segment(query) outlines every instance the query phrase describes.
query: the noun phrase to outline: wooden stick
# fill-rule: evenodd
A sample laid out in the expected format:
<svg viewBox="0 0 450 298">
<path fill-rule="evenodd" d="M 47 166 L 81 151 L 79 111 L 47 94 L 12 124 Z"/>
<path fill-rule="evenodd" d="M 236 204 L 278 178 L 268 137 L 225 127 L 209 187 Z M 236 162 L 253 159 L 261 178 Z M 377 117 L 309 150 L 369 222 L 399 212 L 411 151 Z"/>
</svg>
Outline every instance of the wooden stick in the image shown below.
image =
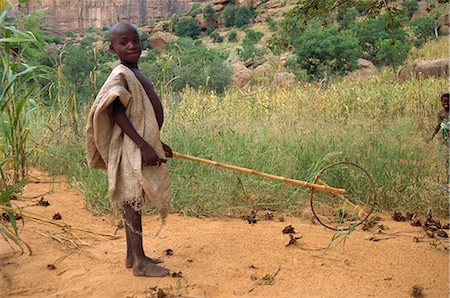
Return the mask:
<svg viewBox="0 0 450 298">
<path fill-rule="evenodd" d="M 274 175 L 256 171 L 250 169 L 227 164 L 217 162 L 183 154 L 175 152 L 172 152 L 174 157 L 206 164 L 243 173 L 245 173 L 268 178 L 274 180 L 286 183 L 304 187 L 312 189 L 333 195 L 345 193 L 347 190 L 340 188 L 336 188 L 328 186 L 315 184 L 304 181 L 297 180 Z"/>
</svg>

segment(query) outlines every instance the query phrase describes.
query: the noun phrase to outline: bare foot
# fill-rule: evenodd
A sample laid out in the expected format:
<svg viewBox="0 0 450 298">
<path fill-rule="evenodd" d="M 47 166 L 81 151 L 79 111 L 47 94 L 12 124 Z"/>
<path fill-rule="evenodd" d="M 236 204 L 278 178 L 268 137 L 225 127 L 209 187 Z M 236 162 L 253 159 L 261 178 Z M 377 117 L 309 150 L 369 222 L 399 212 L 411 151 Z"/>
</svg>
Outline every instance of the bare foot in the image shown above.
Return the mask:
<svg viewBox="0 0 450 298">
<path fill-rule="evenodd" d="M 166 276 L 169 274 L 170 270 L 163 267 L 158 266 L 147 260 L 143 260 L 145 261 L 137 261 L 133 266 L 133 274 L 136 276 L 158 277 L 161 277 Z"/>
<path fill-rule="evenodd" d="M 132 268 L 133 266 L 133 257 L 130 256 L 129 258 L 128 255 L 125 261 L 125 264 L 126 268 Z M 154 264 L 158 264 L 164 262 L 159 259 L 155 258 L 145 257 L 147 262 L 149 262 Z"/>
</svg>

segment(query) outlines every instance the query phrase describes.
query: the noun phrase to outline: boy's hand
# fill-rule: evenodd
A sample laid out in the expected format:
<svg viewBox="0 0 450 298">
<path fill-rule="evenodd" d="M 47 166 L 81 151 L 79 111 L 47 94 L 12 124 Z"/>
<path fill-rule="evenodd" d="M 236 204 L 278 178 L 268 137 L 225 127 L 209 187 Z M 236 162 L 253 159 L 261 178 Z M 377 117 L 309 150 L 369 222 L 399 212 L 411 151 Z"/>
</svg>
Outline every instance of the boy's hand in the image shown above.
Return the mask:
<svg viewBox="0 0 450 298">
<path fill-rule="evenodd" d="M 161 141 L 163 149 L 165 153 L 165 156 L 171 158 L 173 157 L 173 153 L 171 148 L 166 144 L 162 142 Z"/>
<path fill-rule="evenodd" d="M 155 151 L 150 145 L 146 144 L 144 144 L 141 148 L 142 155 L 143 157 L 143 161 L 144 165 L 155 166 L 160 166 L 162 162 L 166 164 L 167 160 L 159 157 Z"/>
</svg>

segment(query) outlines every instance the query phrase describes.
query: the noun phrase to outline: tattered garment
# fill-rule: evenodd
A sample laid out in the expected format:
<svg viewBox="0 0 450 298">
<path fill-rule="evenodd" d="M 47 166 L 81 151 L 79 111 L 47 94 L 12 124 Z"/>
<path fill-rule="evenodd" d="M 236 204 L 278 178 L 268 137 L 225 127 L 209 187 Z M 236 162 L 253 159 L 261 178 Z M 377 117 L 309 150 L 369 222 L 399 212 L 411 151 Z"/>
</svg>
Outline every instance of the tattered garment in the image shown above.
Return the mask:
<svg viewBox="0 0 450 298">
<path fill-rule="evenodd" d="M 171 193 L 168 169 L 164 163 L 159 166 L 147 166 L 143 165 L 141 150 L 122 130 L 115 122 L 112 117 L 112 103 L 118 97 L 126 110 L 126 115 L 137 132 L 141 136 L 151 145 L 160 157 L 164 157 L 164 151 L 161 144 L 159 128 L 154 109 L 145 90 L 132 71 L 123 65 L 118 65 L 111 73 L 98 94 L 90 110 L 86 131 L 87 149 L 87 160 L 90 167 L 107 170 L 111 203 L 117 207 L 121 207 L 126 203 L 130 204 L 136 211 L 141 211 L 145 204 L 145 197 L 158 209 L 162 218 L 166 217 L 169 213 L 171 198 Z"/>
</svg>

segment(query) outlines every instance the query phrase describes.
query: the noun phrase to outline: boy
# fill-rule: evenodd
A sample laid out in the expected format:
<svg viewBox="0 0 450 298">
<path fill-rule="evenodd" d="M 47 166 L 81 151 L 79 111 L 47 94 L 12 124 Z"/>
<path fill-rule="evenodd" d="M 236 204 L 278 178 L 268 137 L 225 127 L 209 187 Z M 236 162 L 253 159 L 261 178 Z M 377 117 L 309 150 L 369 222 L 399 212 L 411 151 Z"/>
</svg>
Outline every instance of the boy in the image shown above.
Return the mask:
<svg viewBox="0 0 450 298">
<path fill-rule="evenodd" d="M 141 47 L 139 35 L 136 28 L 132 24 L 125 22 L 121 22 L 112 26 L 109 32 L 110 48 L 120 59 L 121 64 L 114 68 L 99 92 L 91 108 L 86 129 L 88 165 L 94 168 L 107 169 L 110 199 L 113 206 L 123 208 L 126 230 L 127 250 L 125 264 L 127 268 L 132 268 L 135 276 L 168 276 L 169 270 L 157 265 L 160 260 L 147 257 L 143 251 L 141 213 L 147 199 L 158 209 L 163 222 L 169 212 L 171 193 L 168 171 L 164 157 L 172 157 L 172 150 L 160 140 L 160 131 L 164 118 L 162 105 L 150 82 L 138 69 L 138 63 L 141 53 Z"/>
<path fill-rule="evenodd" d="M 449 110 L 449 93 L 446 93 L 441 96 L 441 104 L 442 108 L 437 114 L 438 121 L 436 126 L 430 139 L 431 141 L 437 133 L 442 129 L 442 133 L 443 137 L 444 140 L 448 138 L 448 134 Z"/>
</svg>

